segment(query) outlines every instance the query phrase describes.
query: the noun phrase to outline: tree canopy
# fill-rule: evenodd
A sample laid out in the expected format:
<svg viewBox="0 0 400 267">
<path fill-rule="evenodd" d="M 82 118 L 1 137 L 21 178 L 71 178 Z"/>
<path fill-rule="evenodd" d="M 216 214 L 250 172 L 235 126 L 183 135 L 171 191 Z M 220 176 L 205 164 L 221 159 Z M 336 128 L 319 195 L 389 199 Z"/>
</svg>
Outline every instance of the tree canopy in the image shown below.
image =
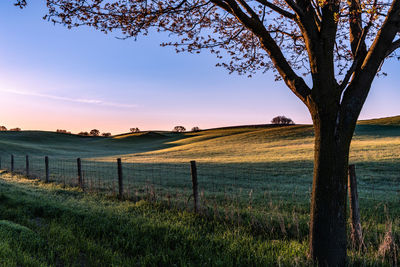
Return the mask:
<svg viewBox="0 0 400 267">
<path fill-rule="evenodd" d="M 295 124 L 293 120 L 289 118 L 288 118 L 285 116 L 277 116 L 275 117 L 271 120 L 272 125 L 273 124 L 282 125 L 291 125 Z"/>
<path fill-rule="evenodd" d="M 44 17 L 56 23 L 62 23 L 69 27 L 88 25 L 105 32 L 118 31 L 125 38 L 136 37 L 140 34 L 147 34 L 152 27 L 175 34 L 180 38 L 178 42 L 167 42 L 163 45 L 174 45 L 178 51 L 198 52 L 201 48 L 208 48 L 220 58 L 231 58 L 220 63 L 231 71 L 250 74 L 258 70 L 264 71 L 275 67 L 286 82 L 295 78 L 293 70 L 298 70 L 303 74 L 315 74 L 313 67 L 314 59 L 309 57 L 308 51 L 326 49 L 333 50 L 335 66 L 328 66 L 343 80 L 342 87 L 344 87 L 355 68 L 353 62 L 360 64 L 364 63 L 366 52 L 374 50 L 373 42 L 378 40 L 377 31 L 383 30 L 392 32 L 381 57 L 394 56 L 394 51 L 400 46 L 400 41 L 393 41 L 398 29 L 398 25 L 392 25 L 386 29 L 381 28 L 385 24 L 398 24 L 398 15 L 395 11 L 398 7 L 397 1 L 367 0 L 311 0 L 287 0 L 283 1 L 254 0 L 250 1 L 238 0 L 157 0 L 153 1 L 141 0 L 114 1 L 94 0 L 46 0 L 50 12 Z M 27 4 L 25 0 L 18 0 L 15 4 L 21 7 Z M 330 40 L 320 41 L 328 35 Z M 333 36 L 329 33 L 333 31 L 338 33 Z M 276 53 L 279 49 L 283 53 Z M 328 63 L 333 59 L 326 59 Z"/>
</svg>

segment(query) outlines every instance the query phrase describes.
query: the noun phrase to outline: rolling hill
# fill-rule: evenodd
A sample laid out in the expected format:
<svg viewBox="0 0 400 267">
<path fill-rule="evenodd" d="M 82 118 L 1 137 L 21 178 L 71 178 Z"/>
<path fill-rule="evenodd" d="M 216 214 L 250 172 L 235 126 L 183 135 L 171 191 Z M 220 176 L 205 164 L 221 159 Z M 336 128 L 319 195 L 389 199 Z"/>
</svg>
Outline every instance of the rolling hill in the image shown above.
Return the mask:
<svg viewBox="0 0 400 267">
<path fill-rule="evenodd" d="M 367 120 L 361 120 L 357 123 L 360 125 L 385 125 L 400 126 L 400 114 L 399 116 L 387 117 L 383 118 L 379 118 Z"/>
<path fill-rule="evenodd" d="M 103 161 L 114 160 L 116 156 L 121 157 L 126 161 L 139 162 L 154 161 L 165 162 L 186 162 L 192 160 L 204 162 L 262 162 L 313 161 L 313 129 L 311 125 L 299 125 L 275 127 L 268 125 L 242 126 L 218 128 L 195 132 L 177 133 L 157 131 L 123 134 L 108 138 L 100 137 L 85 137 L 74 135 L 51 132 L 38 131 L 0 132 L 0 154 L 18 154 L 45 155 L 63 157 L 78 157 L 95 158 Z M 362 161 L 369 158 L 384 159 L 390 159 L 397 158 L 400 153 L 400 116 L 394 117 L 360 121 L 357 127 L 352 144 L 351 161 Z"/>
</svg>

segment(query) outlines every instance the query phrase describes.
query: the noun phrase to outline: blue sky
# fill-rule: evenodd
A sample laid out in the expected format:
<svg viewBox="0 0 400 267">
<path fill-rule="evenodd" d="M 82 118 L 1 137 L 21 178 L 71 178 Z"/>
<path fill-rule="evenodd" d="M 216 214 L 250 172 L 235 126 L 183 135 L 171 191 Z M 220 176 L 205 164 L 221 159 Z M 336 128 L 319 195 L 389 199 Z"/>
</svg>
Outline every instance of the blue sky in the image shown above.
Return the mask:
<svg viewBox="0 0 400 267">
<path fill-rule="evenodd" d="M 189 129 L 194 126 L 205 128 L 234 125 L 268 123 L 275 115 L 285 115 L 291 118 L 297 123 L 311 123 L 311 119 L 305 106 L 298 100 L 282 82 L 275 82 L 272 73 L 258 74 L 251 78 L 230 74 L 225 69 L 215 67 L 217 60 L 205 50 L 201 55 L 176 54 L 173 48 L 163 48 L 158 45 L 163 41 L 167 41 L 169 37 L 164 34 L 153 34 L 138 39 L 118 40 L 112 35 L 105 35 L 92 29 L 82 28 L 69 30 L 59 25 L 54 25 L 41 19 L 45 13 L 45 1 L 31 1 L 26 9 L 21 10 L 13 6 L 11 1 L 0 1 L 0 124 L 10 127 L 47 130 L 66 129 L 74 132 L 96 128 L 103 132 L 108 131 L 114 133 L 125 132 L 132 127 L 143 129 L 171 129 L 176 125 L 182 125 Z M 393 60 L 384 64 L 384 70 L 389 73 L 389 77 L 376 79 L 360 118 L 372 118 L 396 115 L 400 114 L 399 64 Z"/>
</svg>

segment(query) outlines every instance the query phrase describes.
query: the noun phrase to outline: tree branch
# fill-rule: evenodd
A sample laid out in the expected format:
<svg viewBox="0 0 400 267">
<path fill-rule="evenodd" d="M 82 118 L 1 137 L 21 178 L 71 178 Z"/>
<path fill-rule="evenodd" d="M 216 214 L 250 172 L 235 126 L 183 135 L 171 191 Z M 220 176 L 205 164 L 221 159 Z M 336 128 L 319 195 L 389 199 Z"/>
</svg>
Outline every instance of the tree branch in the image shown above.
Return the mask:
<svg viewBox="0 0 400 267">
<path fill-rule="evenodd" d="M 259 18 L 255 11 L 247 4 L 245 0 L 237 0 L 239 3 L 253 19 L 255 19 L 259 20 Z"/>
<path fill-rule="evenodd" d="M 263 5 L 268 7 L 272 10 L 273 10 L 281 15 L 290 19 L 294 19 L 295 18 L 295 14 L 292 13 L 285 10 L 266 0 L 255 0 L 258 2 Z"/>
<path fill-rule="evenodd" d="M 393 42 L 400 28 L 400 0 L 394 0 L 389 11 L 387 16 L 381 28 L 378 32 L 374 41 L 363 63 L 361 72 L 360 73 L 360 79 L 369 78 L 366 80 L 372 80 L 378 70 L 380 65 L 387 56 L 391 49 L 395 49 L 398 44 L 398 41 Z M 395 46 L 392 46 L 394 42 Z"/>
<path fill-rule="evenodd" d="M 362 63 L 366 55 L 366 49 L 365 40 L 369 30 L 372 24 L 370 21 L 369 24 L 362 30 L 360 38 L 358 38 L 358 43 L 355 48 L 354 55 L 354 60 L 343 81 L 340 85 L 339 88 L 340 92 L 344 92 L 343 91 L 349 83 L 350 79 L 355 71 L 360 68 L 360 63 Z"/>
<path fill-rule="evenodd" d="M 394 41 L 391 46 L 387 52 L 385 57 L 387 57 L 393 53 L 396 49 L 400 48 L 400 39 L 399 39 L 395 41 Z"/>
<path fill-rule="evenodd" d="M 262 47 L 268 54 L 282 78 L 295 95 L 299 97 L 308 106 L 308 97 L 311 93 L 311 89 L 307 85 L 304 80 L 295 73 L 283 54 L 282 51 L 275 41 L 268 32 L 263 23 L 258 19 L 256 20 L 248 17 L 234 0 L 226 0 L 226 5 L 220 5 L 221 0 L 211 0 L 215 5 L 219 6 L 229 12 L 234 16 L 259 39 Z"/>
<path fill-rule="evenodd" d="M 392 3 L 387 16 L 369 50 L 363 61 L 359 71 L 355 73 L 355 75 L 344 93 L 342 103 L 343 114 L 348 114 L 348 118 L 345 120 L 349 120 L 353 118 L 357 118 L 368 94 L 373 80 L 381 65 L 389 52 L 396 47 L 400 46 L 398 41 L 393 42 L 400 28 L 400 0 L 394 0 Z"/>
<path fill-rule="evenodd" d="M 292 0 L 284 0 L 293 10 L 298 16 L 305 16 L 305 14 L 303 10 L 297 5 L 297 3 Z"/>
<path fill-rule="evenodd" d="M 358 0 L 350 0 L 352 1 L 348 1 L 349 5 L 349 13 L 350 35 L 350 40 L 353 57 L 354 58 L 355 58 L 357 47 L 359 44 L 359 40 L 361 39 L 362 29 L 362 21 L 361 8 L 360 1 Z M 366 54 L 366 47 L 364 42 L 363 47 L 363 49 Z"/>
</svg>

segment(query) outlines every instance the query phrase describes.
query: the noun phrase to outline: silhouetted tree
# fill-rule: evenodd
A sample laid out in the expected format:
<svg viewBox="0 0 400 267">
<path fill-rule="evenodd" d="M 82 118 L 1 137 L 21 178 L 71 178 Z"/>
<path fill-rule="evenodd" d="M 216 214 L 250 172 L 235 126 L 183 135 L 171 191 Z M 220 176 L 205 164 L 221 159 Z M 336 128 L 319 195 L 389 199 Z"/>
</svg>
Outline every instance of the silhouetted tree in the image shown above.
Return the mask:
<svg viewBox="0 0 400 267">
<path fill-rule="evenodd" d="M 15 128 L 13 128 L 8 131 L 21 131 L 21 128 L 17 127 Z"/>
<path fill-rule="evenodd" d="M 0 126 L 0 131 L 7 131 L 7 128 L 4 126 Z"/>
<path fill-rule="evenodd" d="M 256 0 L 252 1 L 238 0 L 145 0 L 141 1 L 93 0 L 46 0 L 49 11 L 45 19 L 71 27 L 87 25 L 106 33 L 117 29 L 126 37 L 134 37 L 151 32 L 167 31 L 181 39 L 163 45 L 174 45 L 178 51 L 196 52 L 207 47 L 220 58 L 230 57 L 231 61 L 221 62 L 230 72 L 249 73 L 274 69 L 277 79 L 282 79 L 290 90 L 307 106 L 313 121 L 315 133 L 315 157 L 310 223 L 310 254 L 318 265 L 344 266 L 347 258 L 346 223 L 346 185 L 350 145 L 358 117 L 368 95 L 373 81 L 386 59 L 396 55 L 395 51 L 400 47 L 400 0 L 310 0 Z M 309 77 L 310 85 L 305 82 L 302 75 Z M 16 3 L 23 7 L 24 1 L 20 0 Z"/>
<path fill-rule="evenodd" d="M 140 132 L 140 129 L 136 127 L 134 128 L 130 128 L 130 130 L 133 134 L 134 133 Z"/>
<path fill-rule="evenodd" d="M 196 126 L 192 128 L 191 131 L 194 132 L 200 131 L 200 128 Z"/>
<path fill-rule="evenodd" d="M 100 131 L 96 129 L 92 129 L 90 132 L 90 135 L 93 136 L 99 136 L 100 135 Z"/>
<path fill-rule="evenodd" d="M 283 125 L 293 125 L 295 124 L 293 120 L 284 116 L 276 116 L 278 117 L 274 117 L 271 121 L 272 124 Z"/>
<path fill-rule="evenodd" d="M 57 129 L 56 132 L 58 133 L 71 134 L 71 132 L 63 129 Z"/>
<path fill-rule="evenodd" d="M 107 132 L 106 133 L 102 133 L 102 136 L 106 137 L 110 137 L 111 135 L 111 133 Z"/>
<path fill-rule="evenodd" d="M 182 126 L 176 126 L 173 128 L 173 132 L 185 132 L 186 130 L 186 128 Z"/>
<path fill-rule="evenodd" d="M 83 136 L 89 136 L 89 133 L 87 132 L 79 132 L 78 135 Z"/>
</svg>

